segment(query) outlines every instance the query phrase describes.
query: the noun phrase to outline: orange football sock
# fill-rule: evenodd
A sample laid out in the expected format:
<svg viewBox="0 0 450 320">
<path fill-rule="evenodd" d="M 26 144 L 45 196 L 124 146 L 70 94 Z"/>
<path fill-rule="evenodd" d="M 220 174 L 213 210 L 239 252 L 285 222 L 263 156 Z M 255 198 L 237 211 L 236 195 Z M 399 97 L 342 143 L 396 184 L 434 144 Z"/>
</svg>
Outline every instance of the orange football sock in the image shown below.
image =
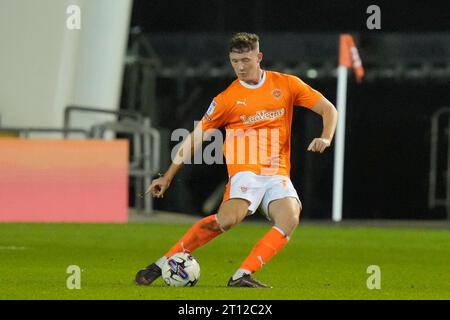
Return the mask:
<svg viewBox="0 0 450 320">
<path fill-rule="evenodd" d="M 186 233 L 164 256 L 169 257 L 174 254 L 178 252 L 192 252 L 216 237 L 222 233 L 223 233 L 223 229 L 220 226 L 217 220 L 216 215 L 210 215 L 200 220 L 193 225 Z"/>
<path fill-rule="evenodd" d="M 245 260 L 240 267 L 240 269 L 244 269 L 249 271 L 253 273 L 260 269 L 263 265 L 267 263 L 272 257 L 286 245 L 289 239 L 280 229 L 276 227 L 272 227 L 260 240 L 253 248 L 250 254 Z"/>
</svg>

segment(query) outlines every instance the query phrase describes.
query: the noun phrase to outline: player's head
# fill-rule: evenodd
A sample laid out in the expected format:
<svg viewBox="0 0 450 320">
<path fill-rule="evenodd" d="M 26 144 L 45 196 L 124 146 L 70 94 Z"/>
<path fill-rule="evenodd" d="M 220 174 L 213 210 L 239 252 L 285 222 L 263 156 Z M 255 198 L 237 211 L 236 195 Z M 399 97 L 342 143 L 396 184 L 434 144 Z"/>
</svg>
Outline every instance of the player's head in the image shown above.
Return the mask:
<svg viewBox="0 0 450 320">
<path fill-rule="evenodd" d="M 229 56 L 231 64 L 239 80 L 247 82 L 254 82 L 259 80 L 260 63 L 262 59 L 263 55 L 259 50 L 259 37 L 255 34 L 239 32 L 232 37 L 229 44 Z"/>
</svg>

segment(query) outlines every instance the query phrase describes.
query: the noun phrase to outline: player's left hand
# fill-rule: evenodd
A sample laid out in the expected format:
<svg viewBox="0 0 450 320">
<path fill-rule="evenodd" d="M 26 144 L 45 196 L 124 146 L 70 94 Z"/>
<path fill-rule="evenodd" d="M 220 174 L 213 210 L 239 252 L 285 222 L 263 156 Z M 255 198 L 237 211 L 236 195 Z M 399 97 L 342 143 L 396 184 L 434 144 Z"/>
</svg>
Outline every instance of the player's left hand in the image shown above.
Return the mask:
<svg viewBox="0 0 450 320">
<path fill-rule="evenodd" d="M 323 152 L 326 148 L 330 146 L 331 142 L 329 139 L 321 138 L 315 138 L 310 144 L 307 150 L 310 151 L 314 152 L 318 152 L 323 153 Z"/>
</svg>

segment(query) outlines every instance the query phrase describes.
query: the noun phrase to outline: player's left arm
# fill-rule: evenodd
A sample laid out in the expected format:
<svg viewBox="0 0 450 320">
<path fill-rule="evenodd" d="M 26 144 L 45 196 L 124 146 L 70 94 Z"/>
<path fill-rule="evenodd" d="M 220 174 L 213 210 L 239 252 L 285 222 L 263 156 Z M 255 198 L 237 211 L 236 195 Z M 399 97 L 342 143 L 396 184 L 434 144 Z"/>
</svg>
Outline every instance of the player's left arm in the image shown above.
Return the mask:
<svg viewBox="0 0 450 320">
<path fill-rule="evenodd" d="M 323 120 L 323 130 L 320 138 L 315 138 L 310 144 L 307 150 L 309 151 L 322 153 L 326 148 L 330 146 L 332 140 L 335 132 L 338 116 L 338 112 L 332 103 L 325 98 L 322 95 L 318 102 L 310 109 L 321 116 Z"/>
</svg>

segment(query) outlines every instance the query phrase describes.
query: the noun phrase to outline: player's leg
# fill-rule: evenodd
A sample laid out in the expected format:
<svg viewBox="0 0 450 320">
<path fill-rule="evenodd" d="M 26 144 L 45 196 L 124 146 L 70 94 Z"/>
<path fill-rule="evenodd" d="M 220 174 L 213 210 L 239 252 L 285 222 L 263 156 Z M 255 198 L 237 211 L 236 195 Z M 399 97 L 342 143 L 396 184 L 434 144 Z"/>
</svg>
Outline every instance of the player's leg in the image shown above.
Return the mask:
<svg viewBox="0 0 450 320">
<path fill-rule="evenodd" d="M 182 251 L 192 252 L 225 231 L 231 228 L 242 221 L 248 215 L 255 211 L 259 205 L 264 195 L 264 188 L 259 187 L 260 183 L 258 176 L 252 172 L 243 171 L 236 174 L 232 177 L 227 185 L 222 203 L 216 215 L 210 216 L 203 219 L 198 222 L 156 263 L 163 264 L 168 257 L 177 252 L 184 252 Z"/>
<path fill-rule="evenodd" d="M 269 288 L 271 287 L 257 281 L 250 276 L 258 270 L 278 253 L 287 243 L 291 234 L 292 234 L 298 224 L 300 212 L 300 205 L 296 198 L 283 198 L 272 202 L 269 206 L 269 213 L 271 218 L 274 222 L 274 226 L 262 237 L 254 247 L 247 258 L 243 262 L 238 270 L 229 281 L 228 286 L 239 287 L 244 287 Z"/>
<path fill-rule="evenodd" d="M 270 202 L 268 209 L 269 216 L 274 224 L 274 228 L 280 229 L 285 236 L 289 238 L 292 235 L 299 223 L 302 207 L 300 202 L 298 198 L 292 197 L 287 197 Z"/>
<path fill-rule="evenodd" d="M 243 220 L 247 214 L 249 205 L 249 201 L 242 199 L 229 199 L 221 204 L 217 214 L 208 216 L 196 222 L 168 252 L 154 263 L 139 271 L 136 275 L 135 280 L 137 284 L 148 285 L 158 278 L 161 274 L 161 267 L 168 257 L 178 252 L 192 252 L 207 243 Z"/>
<path fill-rule="evenodd" d="M 298 224 L 301 209 L 298 199 L 291 197 L 287 197 L 270 202 L 268 209 L 269 216 L 274 223 L 274 225 L 259 241 L 255 246 L 250 254 L 240 267 L 248 270 L 253 273 L 260 269 L 265 264 L 286 245 Z"/>
<path fill-rule="evenodd" d="M 297 194 L 290 180 L 284 177 L 273 177 L 271 181 L 262 201 L 262 207 L 268 218 L 274 222 L 274 226 L 259 240 L 250 253 L 230 280 L 228 285 L 235 286 L 266 287 L 270 287 L 260 283 L 251 284 L 254 280 L 249 276 L 258 270 L 272 258 L 278 252 L 287 244 L 289 237 L 293 232 L 298 224 L 301 208 L 301 204 Z M 242 281 L 244 283 L 239 283 L 240 277 L 244 277 Z"/>
<path fill-rule="evenodd" d="M 191 253 L 211 240 L 222 233 L 228 230 L 243 220 L 247 214 L 249 204 L 247 200 L 241 199 L 230 199 L 223 202 L 220 207 L 217 214 L 208 216 L 195 223 L 186 233 L 165 255 L 165 257 L 169 257 L 175 253 L 180 252 L 187 252 Z"/>
<path fill-rule="evenodd" d="M 223 202 L 220 207 L 217 214 L 217 218 L 218 222 L 224 231 L 228 231 L 230 229 L 234 226 L 240 223 L 248 214 L 248 210 L 250 203 L 247 199 L 233 198 Z"/>
</svg>

